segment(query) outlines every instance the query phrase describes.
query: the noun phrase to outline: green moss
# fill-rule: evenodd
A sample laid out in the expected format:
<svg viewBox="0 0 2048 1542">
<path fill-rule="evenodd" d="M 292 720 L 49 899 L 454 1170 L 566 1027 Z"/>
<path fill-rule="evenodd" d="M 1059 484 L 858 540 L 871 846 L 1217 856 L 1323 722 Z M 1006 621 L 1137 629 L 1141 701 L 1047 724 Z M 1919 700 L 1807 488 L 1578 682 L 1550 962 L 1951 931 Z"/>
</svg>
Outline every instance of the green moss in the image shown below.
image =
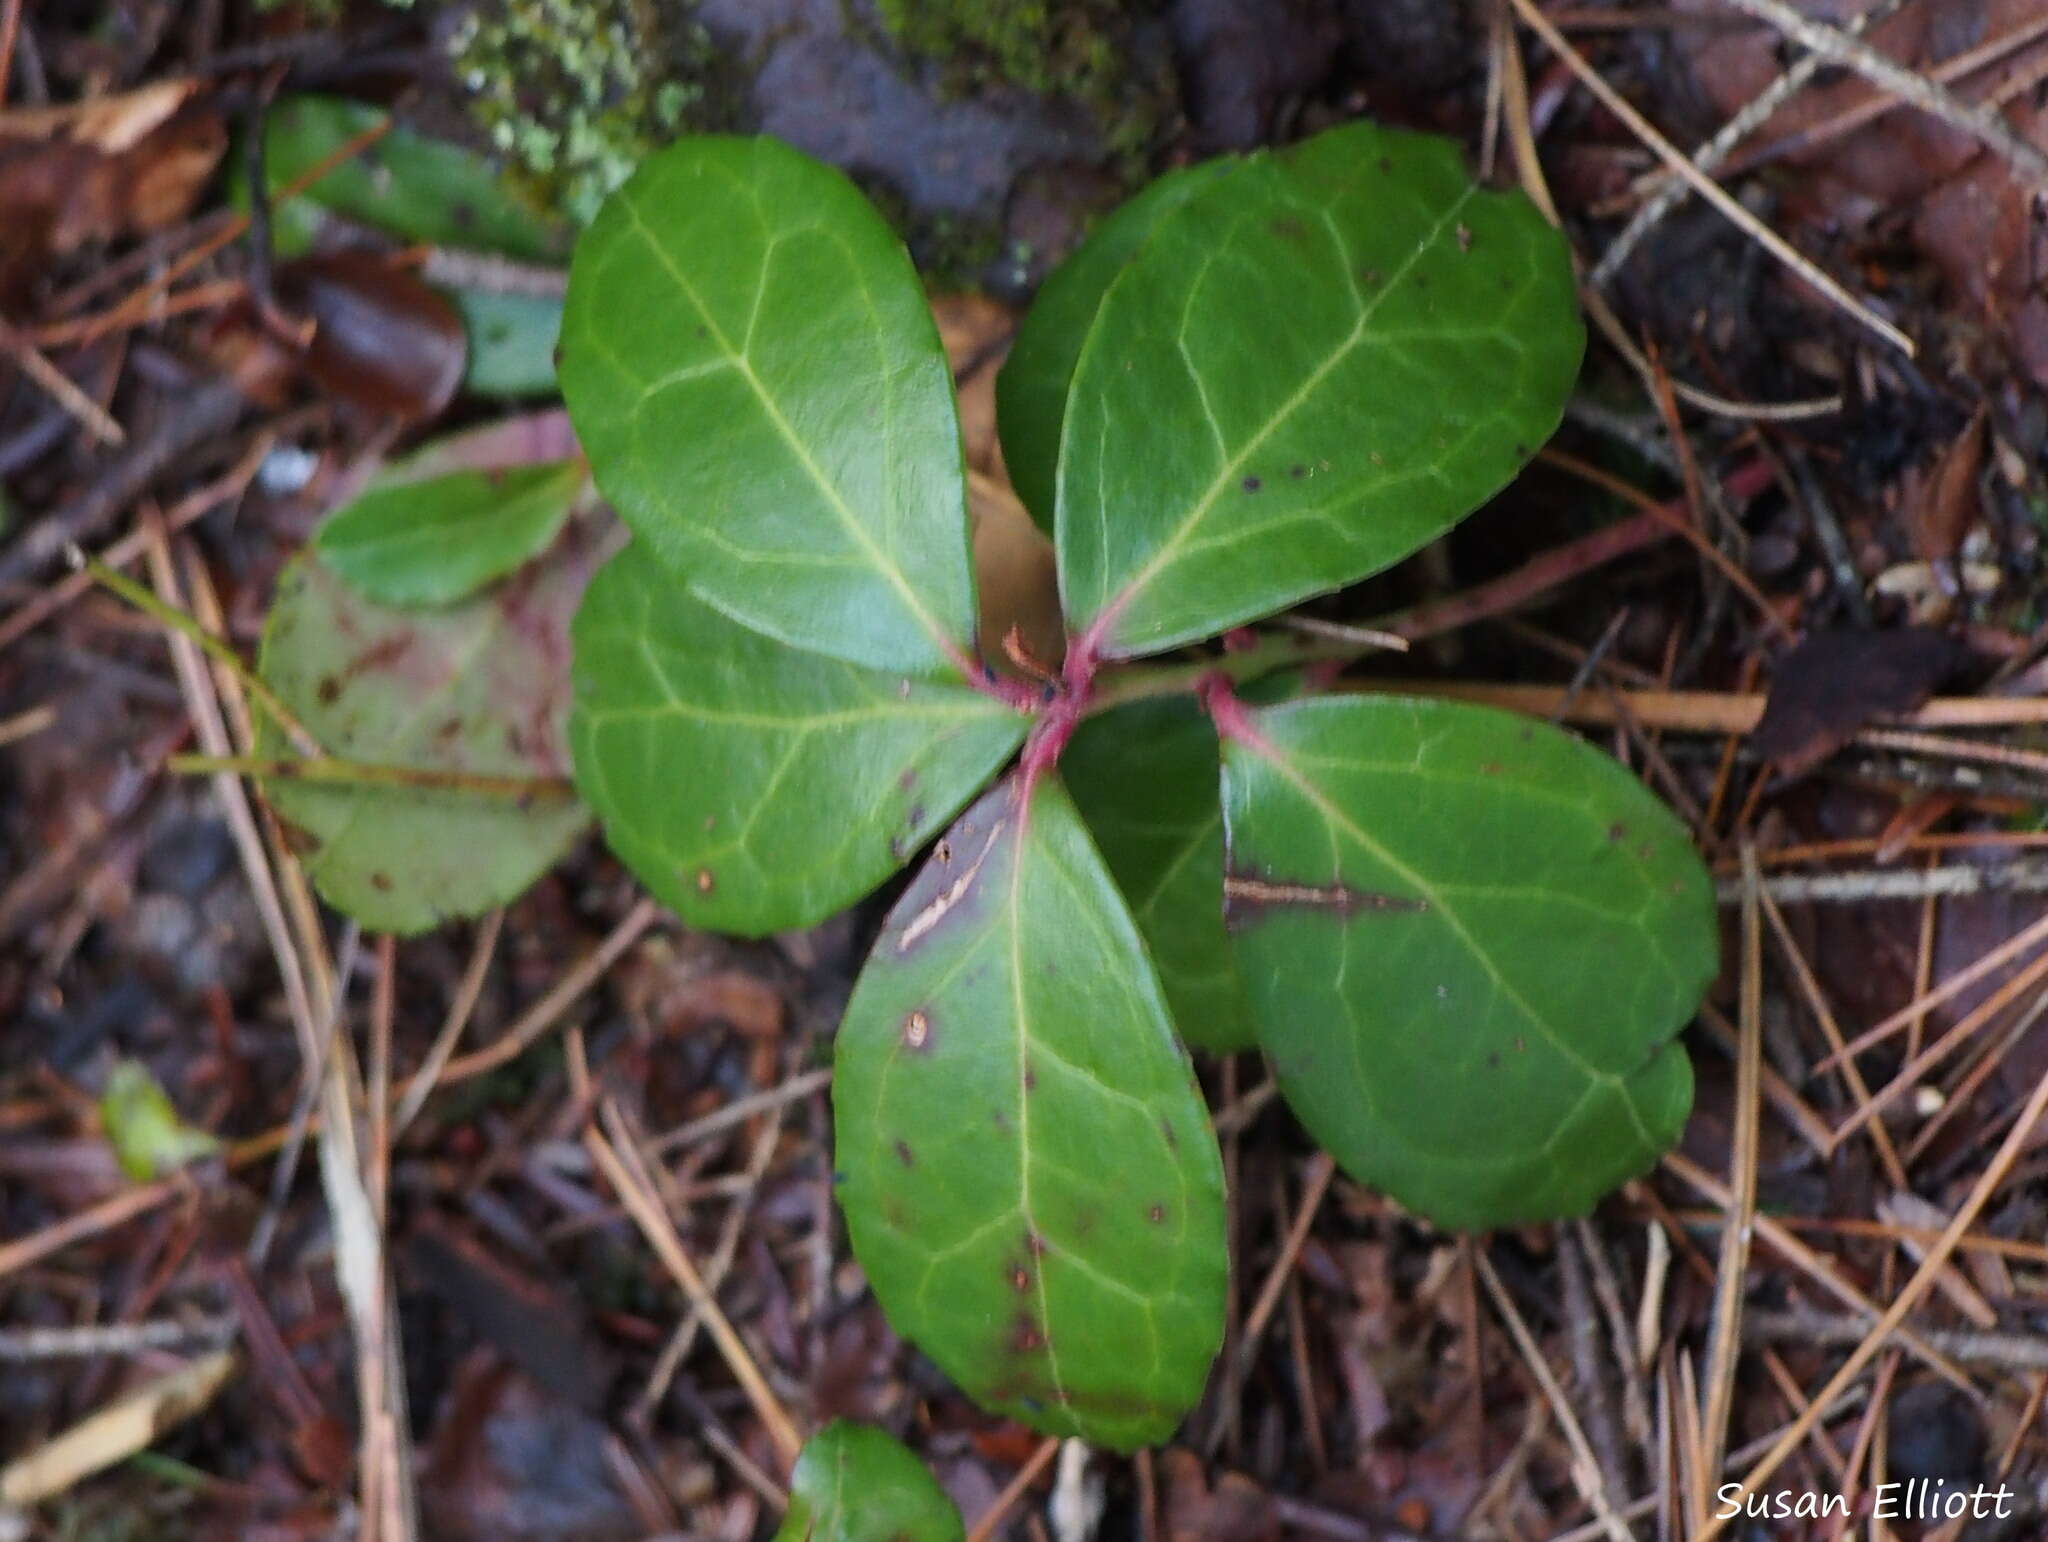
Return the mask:
<svg viewBox="0 0 2048 1542">
<path fill-rule="evenodd" d="M 650 150 L 683 132 L 724 127 L 731 107 L 718 82 L 731 80 L 711 39 L 687 5 L 669 0 L 485 0 L 459 24 L 449 43 L 458 77 L 470 95 L 472 113 L 492 143 L 554 208 L 577 223 L 587 222 L 604 198 Z"/>
<path fill-rule="evenodd" d="M 996 86 L 1066 98 L 1091 110 L 1101 122 L 1110 148 L 1121 155 L 1142 150 L 1155 136 L 1172 102 L 1171 83 L 1137 67 L 1131 47 L 1132 23 L 1157 6 L 1129 0 L 923 0 L 875 0 L 882 27 L 905 55 L 933 66 L 942 89 L 967 96 Z"/>
</svg>

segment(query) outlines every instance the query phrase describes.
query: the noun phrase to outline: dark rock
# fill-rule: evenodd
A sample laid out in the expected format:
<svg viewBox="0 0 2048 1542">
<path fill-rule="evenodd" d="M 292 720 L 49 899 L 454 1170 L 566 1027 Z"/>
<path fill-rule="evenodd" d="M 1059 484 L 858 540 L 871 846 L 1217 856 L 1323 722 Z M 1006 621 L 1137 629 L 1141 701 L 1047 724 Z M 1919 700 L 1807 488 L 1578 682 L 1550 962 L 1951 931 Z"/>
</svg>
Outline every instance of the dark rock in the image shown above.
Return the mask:
<svg viewBox="0 0 2048 1542">
<path fill-rule="evenodd" d="M 192 897 L 209 887 L 235 861 L 234 843 L 224 821 L 191 815 L 164 822 L 153 834 L 140 862 L 139 879 L 141 888 Z"/>
<path fill-rule="evenodd" d="M 1892 1399 L 1887 1417 L 1886 1478 L 1901 1482 L 1920 1480 L 1949 1487 L 1972 1488 L 1985 1477 L 1986 1430 L 1977 1411 L 1963 1394 L 1944 1383 L 1929 1381 L 1916 1384 Z"/>
<path fill-rule="evenodd" d="M 1344 38 L 1335 0 L 1176 0 L 1169 19 L 1187 106 L 1199 148 L 1210 151 L 1249 149 L 1269 138 L 1282 105 L 1317 88 L 1328 76 Z"/>
</svg>

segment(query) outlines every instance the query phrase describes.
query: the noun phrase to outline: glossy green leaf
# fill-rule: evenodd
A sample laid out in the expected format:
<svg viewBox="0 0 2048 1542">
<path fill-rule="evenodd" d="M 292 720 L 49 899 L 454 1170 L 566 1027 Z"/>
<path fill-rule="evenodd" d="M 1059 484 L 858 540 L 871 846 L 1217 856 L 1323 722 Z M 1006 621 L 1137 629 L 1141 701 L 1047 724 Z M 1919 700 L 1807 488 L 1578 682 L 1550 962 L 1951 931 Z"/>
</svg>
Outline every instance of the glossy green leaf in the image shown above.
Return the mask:
<svg viewBox="0 0 2048 1542">
<path fill-rule="evenodd" d="M 858 190 L 839 173 L 774 140 L 707 137 L 684 140 L 650 157 L 604 206 L 576 249 L 562 334 L 561 386 L 601 488 L 640 538 L 714 607 L 764 635 L 860 664 L 923 676 L 943 674 L 972 652 L 974 609 L 962 454 L 951 376 L 926 299 L 900 241 Z"/>
<path fill-rule="evenodd" d="M 1059 458 L 1057 527 L 1063 601 L 1076 631 L 1094 629 L 1106 656 L 1151 653 L 1206 636 L 1380 570 L 1446 530 L 1504 484 L 1554 429 L 1576 374 L 1583 342 L 1567 245 L 1522 196 L 1475 188 L 1451 142 L 1357 124 L 1329 131 L 1286 151 L 1250 160 L 1167 212 L 1106 294 L 1075 370 Z"/>
<path fill-rule="evenodd" d="M 1053 532 L 1060 431 L 1076 363 L 1105 293 L 1163 217 L 1238 162 L 1219 158 L 1167 173 L 1103 219 L 1080 247 L 1054 270 L 1038 291 L 997 378 L 997 425 L 1009 479 L 1035 521 L 1049 534 Z"/>
<path fill-rule="evenodd" d="M 1181 1036 L 1191 1046 L 1220 1053 L 1247 1048 L 1255 1042 L 1250 1007 L 1225 940 L 1223 916 L 1224 839 L 1219 793 L 1218 741 L 1212 724 L 1190 696 L 1137 701 L 1084 721 L 1060 760 L 1062 776 L 1146 940 Z"/>
<path fill-rule="evenodd" d="M 774 1542 L 959 1542 L 965 1531 L 955 1506 L 916 1457 L 880 1428 L 837 1419 L 805 1443 L 791 1478 L 790 1508 Z"/>
<path fill-rule="evenodd" d="M 322 176 L 298 196 L 274 206 L 274 229 L 280 254 L 293 256 L 309 247 L 323 212 L 394 234 L 405 241 L 461 250 L 488 252 L 530 262 L 560 261 L 570 245 L 566 227 L 542 213 L 487 158 L 458 145 L 426 137 L 397 125 L 366 149 Z M 304 95 L 282 98 L 265 115 L 265 177 L 273 192 L 284 188 L 365 131 L 390 118 L 384 110 L 345 98 Z"/>
<path fill-rule="evenodd" d="M 221 1142 L 209 1133 L 185 1123 L 148 1068 L 138 1060 L 119 1060 L 110 1072 L 100 1102 L 102 1125 L 120 1168 L 131 1180 L 150 1181 L 218 1152 Z"/>
<path fill-rule="evenodd" d="M 571 733 L 577 783 L 603 821 L 608 843 L 655 894 L 692 925 L 751 935 L 815 923 L 856 900 L 905 863 L 978 789 L 1019 744 L 1028 723 L 1019 713 L 963 685 L 909 679 L 792 649 L 747 630 L 696 599 L 637 541 L 609 563 L 591 587 L 574 626 L 576 691 Z"/>
<path fill-rule="evenodd" d="M 462 317 L 469 344 L 463 387 L 475 395 L 506 398 L 552 394 L 556 387 L 554 352 L 562 320 L 562 301 L 547 297 L 490 293 L 458 288 L 449 295 Z"/>
<path fill-rule="evenodd" d="M 533 558 L 551 544 L 588 484 L 587 469 L 579 459 L 485 471 L 464 470 L 412 481 L 401 467 L 322 523 L 314 545 L 328 568 L 367 599 L 394 606 L 435 606 L 460 600 Z"/>
<path fill-rule="evenodd" d="M 1247 736 L 1224 747 L 1231 943 L 1284 1094 L 1309 1131 L 1354 1175 L 1446 1227 L 1482 1228 L 1581 1213 L 1610 1188 L 1648 1167 L 1676 1139 L 1691 1102 L 1690 1064 L 1675 1039 L 1715 972 L 1717 943 L 1712 887 L 1682 825 L 1618 764 L 1558 729 L 1504 712 L 1451 702 L 1347 697 L 1250 710 Z"/>
<path fill-rule="evenodd" d="M 1123 1450 L 1166 1439 L 1197 1400 L 1221 1337 L 1227 1268 L 1220 1159 L 1204 1105 L 1132 919 L 1062 787 L 1048 776 L 1023 803 L 1015 775 L 985 795 L 952 827 L 892 911 L 848 1005 L 838 1038 L 833 1092 L 840 1196 L 855 1253 L 889 1319 L 982 1405 L 1043 1430 Z"/>
<path fill-rule="evenodd" d="M 259 671 L 330 756 L 371 766 L 488 777 L 557 778 L 567 775 L 568 624 L 599 555 L 600 535 L 590 521 L 571 520 L 547 554 L 463 602 L 430 610 L 378 605 L 347 585 L 311 552 L 292 564 L 281 579 L 265 631 Z M 299 837 L 306 869 L 323 898 L 370 929 L 405 934 L 429 929 L 448 917 L 475 915 L 514 898 L 562 854 L 589 820 L 573 798 L 521 799 L 446 787 L 338 785 L 274 777 L 263 781 L 266 796 Z M 289 757 L 295 752 L 267 720 L 259 733 L 258 754 Z"/>
</svg>

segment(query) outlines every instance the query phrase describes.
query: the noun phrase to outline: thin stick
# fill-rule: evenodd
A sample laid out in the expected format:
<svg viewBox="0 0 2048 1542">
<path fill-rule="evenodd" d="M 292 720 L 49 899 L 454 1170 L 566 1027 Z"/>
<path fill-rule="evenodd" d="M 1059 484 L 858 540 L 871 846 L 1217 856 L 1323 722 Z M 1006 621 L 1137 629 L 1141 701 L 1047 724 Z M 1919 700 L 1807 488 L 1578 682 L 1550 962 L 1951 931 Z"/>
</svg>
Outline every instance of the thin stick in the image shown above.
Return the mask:
<svg viewBox="0 0 2048 1542">
<path fill-rule="evenodd" d="M 2043 1074 L 1991 1162 L 1959 1210 L 1891 1304 L 1800 1417 L 1739 1483 L 1732 1510 L 1725 1500 L 1696 1542 L 1708 1542 L 1723 1529 L 1725 1516 L 1740 1513 L 1742 1500 L 1754 1493 L 1798 1447 L 1824 1407 L 1828 1406 L 1850 1385 L 1932 1287 L 1951 1254 L 2006 1179 L 2048 1107 L 2048 1074 Z"/>
<path fill-rule="evenodd" d="M 10 356 L 23 372 L 99 443 L 113 448 L 126 444 L 126 433 L 115 419 L 7 321 L 0 317 L 0 351 Z"/>
<path fill-rule="evenodd" d="M 819 1068 L 794 1076 L 780 1085 L 733 1101 L 711 1113 L 687 1122 L 648 1141 L 645 1148 L 650 1155 L 664 1155 L 689 1146 L 762 1113 L 800 1099 L 828 1085 L 832 1078 L 831 1068 Z"/>
<path fill-rule="evenodd" d="M 412 790 L 457 792 L 496 800 L 557 803 L 575 798 L 573 782 L 561 777 L 520 777 L 368 763 L 317 753 L 303 757 L 176 755 L 167 758 L 166 769 L 175 774 L 198 775 L 236 774 L 263 780 L 293 781 L 326 785 L 396 787 Z"/>
<path fill-rule="evenodd" d="M 988 1542 L 1058 1452 L 1061 1442 L 1057 1437 L 1047 1437 L 967 1534 L 966 1542 Z"/>
<path fill-rule="evenodd" d="M 1985 108 L 1962 101 L 1954 93 L 1894 61 L 1869 44 L 1809 18 L 1781 0 L 1725 0 L 1730 5 L 1768 23 L 1816 54 L 1846 66 L 1913 107 L 1972 135 L 2009 162 L 2015 172 L 2038 192 L 2048 192 L 2048 156 L 2015 134 L 2003 120 Z"/>
<path fill-rule="evenodd" d="M 448 1084 L 491 1071 L 514 1060 L 560 1020 L 562 1016 L 660 916 L 662 910 L 654 900 L 643 897 L 588 956 L 579 962 L 501 1036 L 488 1045 L 448 1062 L 440 1079 Z"/>
<path fill-rule="evenodd" d="M 1729 1178 L 1734 1197 L 1730 1224 L 1723 1230 L 1705 1380 L 1707 1399 L 1701 1414 L 1702 1455 L 1698 1470 L 1701 1486 L 1694 1496 L 1696 1514 L 1707 1511 L 1705 1483 L 1722 1469 L 1733 1408 L 1735 1377 L 1741 1349 L 1741 1326 L 1757 1200 L 1762 1016 L 1762 976 L 1761 905 L 1753 846 L 1743 846 L 1745 896 L 1742 904 L 1738 1027 L 1739 1033 Z"/>
<path fill-rule="evenodd" d="M 502 905 L 488 913 L 479 928 L 468 963 L 437 1036 L 420 1068 L 403 1088 L 391 1118 L 390 1140 L 395 1143 L 419 1112 L 444 1071 L 479 998 L 492 960 L 505 916 Z"/>
<path fill-rule="evenodd" d="M 1719 131 L 1695 150 L 1690 158 L 1703 173 L 1712 173 L 1745 137 L 1762 124 L 1816 75 L 1825 61 L 1819 53 L 1808 53 L 1728 119 Z M 1591 273 L 1587 283 L 1596 288 L 1605 287 L 1641 241 L 1684 198 L 1689 188 L 1684 180 L 1673 177 L 1655 190 L 1609 247 Z M 1897 10 L 1902 0 L 1878 0 L 1849 21 L 1848 35 L 1861 36 L 1877 20 Z"/>
<path fill-rule="evenodd" d="M 1988 893 L 2037 893 L 2048 889 L 2048 862 L 2014 861 L 1997 866 L 1960 865 L 1903 869 L 1874 869 L 1828 874 L 1783 876 L 1767 880 L 1764 892 L 1783 903 L 1860 903 L 1881 900 L 1908 900 Z M 1733 898 L 1733 889 L 1724 883 L 1719 891 L 1724 904 Z"/>
<path fill-rule="evenodd" d="M 254 478 L 275 443 L 274 434 L 257 434 L 242 457 L 224 475 L 187 495 L 161 516 L 165 535 L 174 534 L 219 505 L 240 496 Z M 0 622 L 0 649 L 4 649 L 92 587 L 94 580 L 89 572 L 72 572 L 38 592 Z M 147 534 L 138 528 L 105 548 L 97 558 L 108 568 L 122 568 L 144 553 Z"/>
<path fill-rule="evenodd" d="M 660 1201 L 642 1158 L 620 1120 L 616 1108 L 607 1100 L 600 1109 L 610 1139 L 593 1125 L 584 1130 L 585 1147 L 661 1261 L 695 1307 L 781 1455 L 785 1470 L 793 1466 L 802 1446 L 801 1437 L 753 1360 L 753 1356 L 703 1281 Z"/>
<path fill-rule="evenodd" d="M 1472 1249 L 1473 1263 L 1494 1305 L 1564 1433 L 1573 1456 L 1572 1471 L 1574 1483 L 1593 1510 L 1612 1542 L 1634 1542 L 1627 1529 L 1615 1513 L 1600 1466 L 1563 1390 L 1522 1317 L 1482 1249 Z"/>
<path fill-rule="evenodd" d="M 1857 1056 L 1905 1028 L 1987 974 L 2048 939 L 2048 916 L 1980 956 L 1975 961 L 1947 977 L 1941 985 L 1922 995 L 1848 1043 L 1840 1056 Z M 1832 1054 L 1816 1064 L 1815 1072 L 1829 1069 L 1838 1057 Z"/>
<path fill-rule="evenodd" d="M 1598 73 L 1530 0 L 1509 0 L 1524 21 L 1610 111 L 1716 208 L 1787 267 L 1869 329 L 1912 358 L 1916 347 L 1908 336 L 1842 287 L 1838 282 L 1792 246 L 1686 158 Z M 1771 0 L 1730 0 L 1747 6 Z"/>
<path fill-rule="evenodd" d="M 1598 693 L 1567 703 L 1563 686 L 1535 684 L 1440 680 L 1374 680 L 1368 677 L 1348 677 L 1340 683 L 1342 689 L 1431 696 L 1491 704 L 1541 718 L 1562 712 L 1562 720 L 1582 726 L 1613 727 L 1621 724 L 1622 711 Z M 1748 734 L 1762 717 L 1766 701 L 1764 693 L 1617 689 L 1613 693 L 1644 728 L 1713 735 Z M 1915 711 L 1885 720 L 1916 729 L 2027 726 L 2048 723 L 2048 698 L 1963 697 L 1933 699 Z"/>
<path fill-rule="evenodd" d="M 300 754 L 318 758 L 324 753 L 314 737 L 276 695 L 225 641 L 215 636 L 188 613 L 158 598 L 134 581 L 74 547 L 69 551 L 73 565 L 104 587 L 169 630 L 182 635 L 227 669 L 288 737 Z M 209 765 L 203 768 L 211 772 L 221 768 Z"/>
</svg>

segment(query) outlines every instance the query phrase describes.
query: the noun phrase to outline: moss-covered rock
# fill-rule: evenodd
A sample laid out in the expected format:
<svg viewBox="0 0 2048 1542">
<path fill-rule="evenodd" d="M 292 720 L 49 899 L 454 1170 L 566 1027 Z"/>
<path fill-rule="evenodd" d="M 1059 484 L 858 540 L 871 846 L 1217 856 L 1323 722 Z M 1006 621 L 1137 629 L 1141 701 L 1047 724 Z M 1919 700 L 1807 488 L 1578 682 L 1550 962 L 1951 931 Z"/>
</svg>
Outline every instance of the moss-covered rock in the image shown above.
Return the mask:
<svg viewBox="0 0 2048 1542">
<path fill-rule="evenodd" d="M 1154 136 L 1172 95 L 1170 84 L 1152 77 L 1160 72 L 1133 56 L 1133 30 L 1161 7 L 1146 0 L 952 0 L 872 0 L 883 28 L 905 55 L 932 67 L 943 88 L 966 95 L 999 86 L 1068 99 L 1088 108 L 1100 119 L 1108 146 L 1119 153 L 1139 150 Z"/>
<path fill-rule="evenodd" d="M 650 150 L 683 132 L 728 126 L 732 70 L 687 4 L 671 0 L 484 0 L 461 20 L 450 40 L 452 60 L 476 118 L 493 145 L 565 216 L 581 224 Z"/>
</svg>

